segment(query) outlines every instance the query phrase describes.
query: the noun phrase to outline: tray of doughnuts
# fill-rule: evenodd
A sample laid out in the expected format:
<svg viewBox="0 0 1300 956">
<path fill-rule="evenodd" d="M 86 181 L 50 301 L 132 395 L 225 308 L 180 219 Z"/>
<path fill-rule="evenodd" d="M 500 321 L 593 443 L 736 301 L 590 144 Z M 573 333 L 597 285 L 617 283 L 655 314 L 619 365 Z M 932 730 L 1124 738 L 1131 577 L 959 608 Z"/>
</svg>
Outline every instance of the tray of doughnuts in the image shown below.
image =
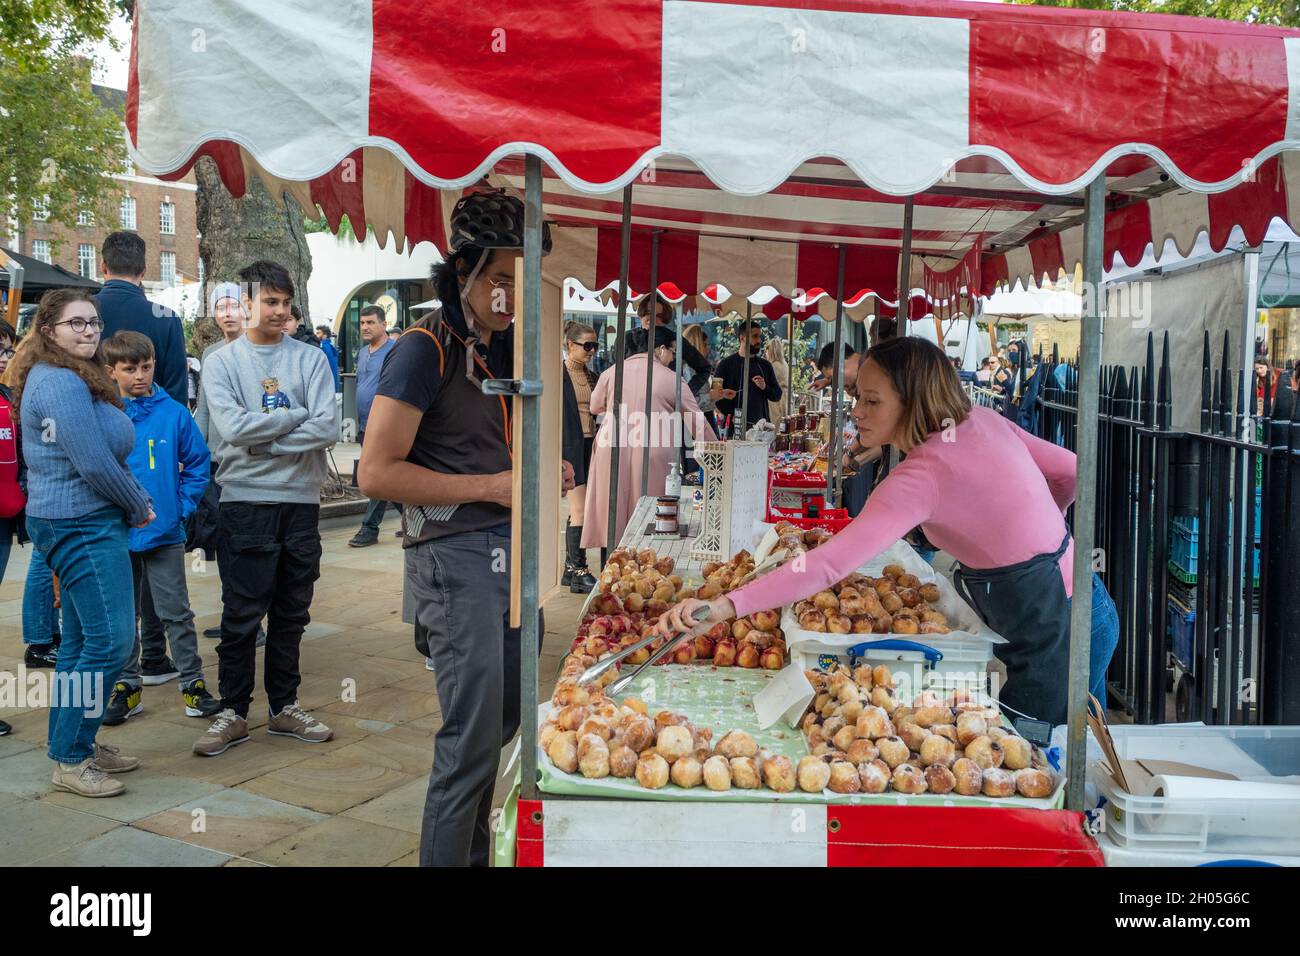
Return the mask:
<svg viewBox="0 0 1300 956">
<path fill-rule="evenodd" d="M 928 692 L 904 707 L 888 667 L 864 665 L 856 671 L 808 672 L 818 694 L 796 727 L 757 728 L 749 702 L 772 679 L 771 671 L 739 672 L 672 665 L 647 690 L 659 702 L 651 706 L 638 696 L 610 699 L 599 689 L 562 681 L 550 702 L 539 709 L 538 764 L 545 793 L 639 799 L 717 801 L 778 800 L 809 803 L 911 802 L 923 805 L 1006 805 L 1049 808 L 1059 805 L 1063 783 L 1039 751 L 1003 727 L 995 705 L 958 694 L 944 697 Z"/>
<path fill-rule="evenodd" d="M 798 764 L 798 773 L 817 760 L 827 765 L 827 786 L 836 793 L 901 794 L 1043 800 L 1055 796 L 1064 783 L 1041 750 L 1006 726 L 996 704 L 974 693 L 923 691 L 904 704 L 889 666 L 863 664 L 851 671 L 843 666 L 828 672 L 813 669 L 805 673 L 818 693 L 800 723 L 811 753 Z"/>
</svg>

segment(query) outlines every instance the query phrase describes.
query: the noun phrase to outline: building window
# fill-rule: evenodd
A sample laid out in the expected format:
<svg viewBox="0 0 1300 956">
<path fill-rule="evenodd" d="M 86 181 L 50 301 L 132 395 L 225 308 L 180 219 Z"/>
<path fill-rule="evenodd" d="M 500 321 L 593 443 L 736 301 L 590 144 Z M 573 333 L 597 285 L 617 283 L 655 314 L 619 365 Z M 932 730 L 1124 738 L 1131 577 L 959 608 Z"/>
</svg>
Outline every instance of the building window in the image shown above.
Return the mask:
<svg viewBox="0 0 1300 956">
<path fill-rule="evenodd" d="M 48 197 L 44 197 L 33 203 L 32 212 L 33 219 L 36 221 L 47 221 L 49 214 Z"/>
<path fill-rule="evenodd" d="M 175 203 L 167 202 L 160 203 L 160 232 L 165 235 L 175 235 Z"/>
<path fill-rule="evenodd" d="M 176 254 L 173 252 L 162 252 L 160 262 L 160 280 L 164 286 L 170 287 L 176 284 Z"/>
<path fill-rule="evenodd" d="M 136 201 L 133 197 L 127 196 L 122 199 L 120 207 L 120 224 L 123 229 L 135 230 L 137 228 L 136 205 Z"/>
<path fill-rule="evenodd" d="M 87 210 L 81 210 L 78 212 L 77 223 L 78 226 L 92 226 L 94 222 L 93 217 L 93 213 Z"/>
<path fill-rule="evenodd" d="M 91 244 L 81 243 L 78 247 L 78 261 L 79 273 L 83 278 L 94 279 L 96 270 L 96 254 L 95 247 Z"/>
<path fill-rule="evenodd" d="M 31 248 L 31 253 L 33 258 L 48 264 L 52 262 L 50 243 L 48 240 L 33 240 Z"/>
</svg>

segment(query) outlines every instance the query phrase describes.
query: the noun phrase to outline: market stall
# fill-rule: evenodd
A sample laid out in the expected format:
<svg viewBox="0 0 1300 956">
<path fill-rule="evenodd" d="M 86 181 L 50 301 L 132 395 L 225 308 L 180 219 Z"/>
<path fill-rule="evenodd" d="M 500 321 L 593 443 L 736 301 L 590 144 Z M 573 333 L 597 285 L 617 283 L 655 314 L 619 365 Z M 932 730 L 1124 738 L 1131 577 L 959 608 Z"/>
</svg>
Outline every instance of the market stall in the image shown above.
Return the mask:
<svg viewBox="0 0 1300 956">
<path fill-rule="evenodd" d="M 845 304 L 878 287 L 902 303 L 916 286 L 942 303 L 1019 278 L 1031 281 L 1082 265 L 1085 282 L 1095 289 L 1113 255 L 1131 262 L 1168 236 L 1184 247 L 1202 231 L 1216 243 L 1237 223 L 1255 243 L 1274 216 L 1297 221 L 1300 172 L 1295 124 L 1297 31 L 1179 18 L 957 3 L 830 2 L 794 8 L 665 0 L 486 7 L 341 4 L 310 17 L 266 17 L 264 3 L 236 2 L 215 13 L 170 0 L 138 3 L 127 119 L 134 162 L 151 173 L 179 177 L 202 155 L 210 156 L 234 194 L 255 174 L 272 188 L 398 241 L 444 238 L 446 211 L 461 189 L 495 184 L 523 191 L 527 209 L 518 358 L 515 521 L 523 645 L 520 860 L 539 859 L 524 843 L 560 833 L 573 818 L 614 821 L 620 835 L 649 821 L 672 842 L 691 842 L 712 818 L 692 800 L 676 815 L 540 795 L 536 654 L 543 483 L 543 397 L 555 395 L 544 324 L 558 311 L 563 279 L 654 289 L 669 279 L 687 296 L 718 282 L 743 294 L 770 283 L 791 299 L 811 289 L 832 289 L 838 357 Z M 808 831 L 835 861 L 879 836 L 905 844 L 931 811 L 916 807 L 841 807 L 823 798 Z M 1065 805 L 1082 810 L 1090 603 L 1083 596 L 1073 604 Z M 1045 846 L 1095 862 L 1095 849 L 1078 847 L 1078 816 L 1011 807 L 998 846 Z M 1075 549 L 1092 552 L 1097 436 L 1086 427 L 1079 432 Z M 1085 303 L 1080 371 L 1080 420 L 1097 416 L 1100 307 L 1095 295 Z M 276 59 L 282 70 L 205 69 L 191 54 L 192 30 L 203 30 L 222 64 Z M 969 854 L 981 839 L 965 809 L 943 819 L 944 842 Z M 542 218 L 555 224 L 555 252 L 541 259 Z M 1075 562 L 1074 594 L 1088 595 L 1091 570 Z M 833 404 L 829 462 L 836 468 L 837 407 Z M 266 103 L 269 83 L 274 106 L 248 112 L 249 97 Z M 626 301 L 620 304 L 618 354 L 622 356 Z M 755 812 L 777 819 L 779 804 L 763 802 Z M 424 33 L 441 38 L 433 48 L 408 40 Z M 503 21 L 513 40 L 491 49 Z"/>
</svg>

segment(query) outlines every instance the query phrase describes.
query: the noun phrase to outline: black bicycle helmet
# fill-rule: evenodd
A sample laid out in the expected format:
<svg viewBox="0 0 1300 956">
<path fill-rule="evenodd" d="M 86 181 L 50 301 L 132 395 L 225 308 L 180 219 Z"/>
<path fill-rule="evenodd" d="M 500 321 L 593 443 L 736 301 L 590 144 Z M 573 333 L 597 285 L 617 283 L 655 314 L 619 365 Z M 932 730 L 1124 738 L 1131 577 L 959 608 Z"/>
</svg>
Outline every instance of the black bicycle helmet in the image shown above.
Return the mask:
<svg viewBox="0 0 1300 956">
<path fill-rule="evenodd" d="M 449 251 L 454 254 L 469 244 L 482 249 L 511 248 L 522 248 L 524 244 L 524 204 L 516 197 L 498 190 L 470 194 L 462 197 L 453 209 L 450 224 Z M 551 238 L 548 224 L 542 223 L 543 256 L 551 251 Z"/>
</svg>

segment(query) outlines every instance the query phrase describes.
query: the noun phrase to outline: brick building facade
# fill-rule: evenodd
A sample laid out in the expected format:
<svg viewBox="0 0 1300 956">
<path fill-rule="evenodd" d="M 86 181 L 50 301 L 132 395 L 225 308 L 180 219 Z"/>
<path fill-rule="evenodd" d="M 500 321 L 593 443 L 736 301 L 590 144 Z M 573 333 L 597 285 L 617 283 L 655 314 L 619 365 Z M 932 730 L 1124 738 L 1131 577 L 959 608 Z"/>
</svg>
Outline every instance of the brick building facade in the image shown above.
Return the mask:
<svg viewBox="0 0 1300 956">
<path fill-rule="evenodd" d="M 167 286 L 197 281 L 200 277 L 199 240 L 196 219 L 196 186 L 192 172 L 177 182 L 164 182 L 133 168 L 113 176 L 122 192 L 121 204 L 110 222 L 81 221 L 72 226 L 36 220 L 18 224 L 18 234 L 8 236 L 6 244 L 17 252 L 62 266 L 71 271 L 102 281 L 101 247 L 107 234 L 128 228 L 143 237 L 147 248 L 144 286 L 147 292 L 155 292 Z M 94 90 L 108 108 L 123 112 L 125 92 L 95 85 Z"/>
</svg>

